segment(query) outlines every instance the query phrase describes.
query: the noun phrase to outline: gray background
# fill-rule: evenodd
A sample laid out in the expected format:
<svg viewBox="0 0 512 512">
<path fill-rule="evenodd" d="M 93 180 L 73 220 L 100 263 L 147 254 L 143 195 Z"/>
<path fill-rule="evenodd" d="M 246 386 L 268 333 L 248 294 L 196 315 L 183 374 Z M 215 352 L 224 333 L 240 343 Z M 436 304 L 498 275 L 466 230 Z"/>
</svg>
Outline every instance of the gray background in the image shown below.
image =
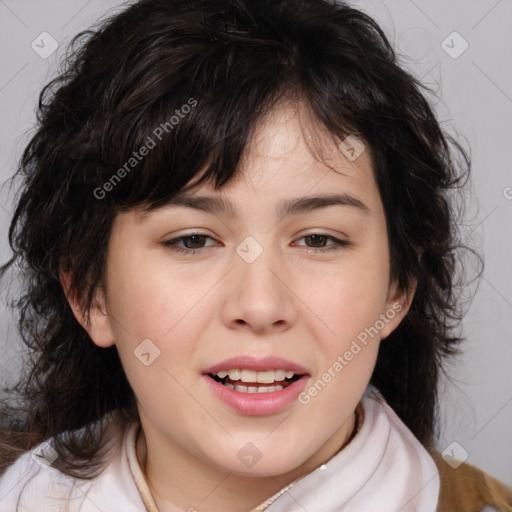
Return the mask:
<svg viewBox="0 0 512 512">
<path fill-rule="evenodd" d="M 473 160 L 472 192 L 467 194 L 469 207 L 463 229 L 466 236 L 484 254 L 486 265 L 484 274 L 463 325 L 467 339 L 464 355 L 448 370 L 452 381 L 441 385 L 442 431 L 437 447 L 461 459 L 467 455 L 467 460 L 512 486 L 512 274 L 510 262 L 512 255 L 512 174 L 510 170 L 510 137 L 512 133 L 512 100 L 511 41 L 512 3 L 508 0 L 420 0 L 366 1 L 351 2 L 376 18 L 404 58 L 403 64 L 437 92 L 437 97 L 432 97 L 443 126 L 451 133 L 459 133 L 466 148 L 470 147 Z M 57 64 L 72 36 L 89 26 L 100 17 L 119 10 L 123 4 L 117 0 L 0 0 L 0 184 L 12 175 L 33 126 L 37 96 L 42 87 L 55 73 Z M 19 370 L 19 344 L 10 312 L 0 305 L 0 384 L 12 380 Z M 0 263 L 6 261 L 10 253 L 7 244 L 8 223 L 12 214 L 13 196 L 7 186 L 0 190 Z M 59 44 L 57 51 L 47 58 L 41 58 L 30 45 L 43 32 L 48 32 Z M 470 46 L 455 59 L 444 50 L 459 52 L 464 42 L 451 35 L 456 30 Z"/>
</svg>

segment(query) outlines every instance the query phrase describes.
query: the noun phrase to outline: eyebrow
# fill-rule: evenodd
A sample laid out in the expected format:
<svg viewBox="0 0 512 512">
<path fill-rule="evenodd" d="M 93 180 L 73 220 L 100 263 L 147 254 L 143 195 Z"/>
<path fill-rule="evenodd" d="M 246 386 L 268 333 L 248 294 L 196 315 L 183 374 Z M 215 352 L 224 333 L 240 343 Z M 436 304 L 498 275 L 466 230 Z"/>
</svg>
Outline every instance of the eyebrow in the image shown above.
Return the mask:
<svg viewBox="0 0 512 512">
<path fill-rule="evenodd" d="M 351 207 L 365 214 L 369 214 L 370 210 L 364 203 L 355 197 L 346 193 L 339 194 L 326 194 L 281 200 L 278 204 L 276 210 L 278 216 L 282 217 L 290 215 L 297 215 L 332 206 L 346 206 Z M 186 194 L 179 194 L 171 198 L 165 205 L 157 209 L 177 207 L 188 208 L 212 214 L 225 215 L 232 217 L 238 216 L 238 211 L 235 205 L 231 202 L 221 197 L 207 196 L 197 196 Z M 142 223 L 153 213 L 147 209 L 139 216 Z"/>
</svg>

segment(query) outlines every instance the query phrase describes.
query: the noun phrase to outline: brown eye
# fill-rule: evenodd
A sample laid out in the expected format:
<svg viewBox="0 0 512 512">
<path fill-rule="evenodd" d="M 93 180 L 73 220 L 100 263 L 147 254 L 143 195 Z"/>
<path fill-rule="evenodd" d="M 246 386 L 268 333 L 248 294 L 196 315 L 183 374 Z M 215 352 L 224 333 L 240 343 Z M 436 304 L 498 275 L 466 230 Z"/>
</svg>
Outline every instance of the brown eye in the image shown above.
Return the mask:
<svg viewBox="0 0 512 512">
<path fill-rule="evenodd" d="M 208 246 L 203 245 L 207 238 L 211 239 L 211 237 L 207 235 L 201 234 L 191 234 L 193 235 L 182 236 L 178 238 L 162 242 L 162 246 L 171 248 L 171 250 L 182 253 L 194 254 L 199 252 L 201 248 L 202 249 L 208 247 Z M 181 246 L 177 244 L 184 244 Z"/>
<path fill-rule="evenodd" d="M 303 238 L 308 239 L 314 244 L 313 247 L 317 248 L 319 247 L 318 243 L 322 247 L 324 247 L 323 243 L 327 241 L 328 241 L 328 237 L 323 235 L 313 234 L 314 235 L 309 235 Z"/>
<path fill-rule="evenodd" d="M 323 252 L 340 249 L 341 247 L 350 245 L 348 241 L 342 240 L 330 235 L 317 234 L 306 235 L 300 239 L 310 240 L 310 244 L 306 242 L 306 247 L 312 249 L 312 252 Z M 332 241 L 332 244 L 326 245 L 327 241 Z"/>
<path fill-rule="evenodd" d="M 185 246 L 190 249 L 196 249 L 201 248 L 203 247 L 202 242 L 204 243 L 206 237 L 203 235 L 190 235 L 192 236 L 188 236 L 180 238 L 185 242 L 188 241 L 192 242 L 191 243 L 192 247 L 187 246 L 186 242 Z"/>
</svg>

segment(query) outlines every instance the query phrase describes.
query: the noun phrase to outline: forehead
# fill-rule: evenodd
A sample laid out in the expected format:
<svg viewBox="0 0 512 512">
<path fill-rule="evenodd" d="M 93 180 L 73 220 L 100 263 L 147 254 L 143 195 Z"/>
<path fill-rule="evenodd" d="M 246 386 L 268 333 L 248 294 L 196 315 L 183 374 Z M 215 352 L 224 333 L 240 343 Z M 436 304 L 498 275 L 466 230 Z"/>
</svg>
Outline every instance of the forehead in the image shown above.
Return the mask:
<svg viewBox="0 0 512 512">
<path fill-rule="evenodd" d="M 276 165 L 288 162 L 298 170 L 310 167 L 333 166 L 337 171 L 348 175 L 362 171 L 367 167 L 371 170 L 372 166 L 370 153 L 362 140 L 354 134 L 350 134 L 342 139 L 333 134 L 321 123 L 304 103 L 299 101 L 283 101 L 263 117 L 256 126 L 254 133 L 245 150 L 242 159 L 241 171 L 259 159 L 264 159 L 268 166 L 271 161 L 276 161 Z"/>
</svg>

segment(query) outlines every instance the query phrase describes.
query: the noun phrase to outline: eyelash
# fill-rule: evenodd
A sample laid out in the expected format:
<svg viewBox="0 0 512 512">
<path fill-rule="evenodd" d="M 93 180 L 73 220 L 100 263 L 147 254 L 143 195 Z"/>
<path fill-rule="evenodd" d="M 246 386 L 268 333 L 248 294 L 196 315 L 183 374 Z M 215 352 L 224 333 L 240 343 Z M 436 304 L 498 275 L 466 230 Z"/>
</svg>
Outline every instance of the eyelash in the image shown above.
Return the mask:
<svg viewBox="0 0 512 512">
<path fill-rule="evenodd" d="M 311 233 L 313 234 L 305 235 L 298 240 L 315 236 L 323 238 L 335 242 L 331 245 L 323 248 L 310 248 L 305 252 L 316 253 L 326 253 L 335 250 L 339 250 L 343 247 L 346 247 L 350 245 L 349 241 L 341 240 L 331 235 L 326 235 L 319 233 Z M 163 247 L 167 247 L 176 252 L 191 255 L 199 254 L 197 253 L 206 247 L 192 249 L 180 247 L 176 244 L 182 241 L 193 237 L 212 238 L 208 235 L 197 233 L 194 234 L 183 236 L 170 240 L 162 242 Z"/>
</svg>

